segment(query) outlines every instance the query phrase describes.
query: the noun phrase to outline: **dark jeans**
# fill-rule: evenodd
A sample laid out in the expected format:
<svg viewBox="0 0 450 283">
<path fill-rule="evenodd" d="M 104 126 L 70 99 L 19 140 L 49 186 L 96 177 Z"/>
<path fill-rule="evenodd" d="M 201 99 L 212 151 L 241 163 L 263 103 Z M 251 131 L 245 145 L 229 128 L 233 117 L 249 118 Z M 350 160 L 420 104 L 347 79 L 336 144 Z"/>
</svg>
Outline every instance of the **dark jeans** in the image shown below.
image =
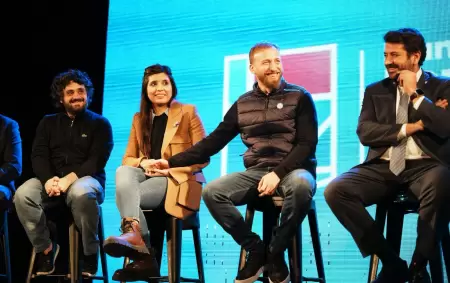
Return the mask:
<svg viewBox="0 0 450 283">
<path fill-rule="evenodd" d="M 270 172 L 269 168 L 262 169 L 250 169 L 243 172 L 237 172 L 226 175 L 207 184 L 203 192 L 203 199 L 210 212 L 214 218 L 222 227 L 225 231 L 231 235 L 236 242 L 248 251 L 253 249 L 260 239 L 259 236 L 252 232 L 235 206 L 248 204 L 258 198 L 258 193 L 257 189 L 260 179 L 266 174 Z M 313 176 L 307 171 L 302 169 L 298 169 L 291 172 L 280 181 L 276 194 L 284 197 L 284 202 L 281 213 L 280 224 L 275 230 L 269 247 L 271 253 L 278 253 L 283 252 L 287 247 L 289 241 L 285 240 L 293 236 L 309 210 L 310 202 L 315 192 L 316 185 Z"/>
<path fill-rule="evenodd" d="M 374 220 L 367 211 L 365 207 L 382 202 L 395 195 L 403 186 L 417 197 L 420 203 L 417 231 L 418 235 L 415 250 L 427 259 L 431 258 L 444 229 L 448 229 L 450 219 L 448 205 L 450 201 L 450 169 L 431 159 L 422 160 L 406 160 L 406 169 L 397 177 L 389 169 L 389 162 L 380 160 L 376 162 L 359 165 L 335 179 L 327 187 L 325 191 L 325 199 L 336 217 L 351 234 L 364 257 L 376 253 L 379 249 L 380 240 L 384 236 L 376 229 Z"/>
</svg>

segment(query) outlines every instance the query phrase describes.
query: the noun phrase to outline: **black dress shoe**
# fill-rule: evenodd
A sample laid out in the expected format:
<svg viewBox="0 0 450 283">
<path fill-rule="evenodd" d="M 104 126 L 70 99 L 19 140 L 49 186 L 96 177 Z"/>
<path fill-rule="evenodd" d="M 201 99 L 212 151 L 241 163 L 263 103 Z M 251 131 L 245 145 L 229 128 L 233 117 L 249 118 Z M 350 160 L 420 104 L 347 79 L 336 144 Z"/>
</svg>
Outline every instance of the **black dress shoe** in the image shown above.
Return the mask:
<svg viewBox="0 0 450 283">
<path fill-rule="evenodd" d="M 136 260 L 129 264 L 123 269 L 116 270 L 112 278 L 113 280 L 118 281 L 134 282 L 137 281 L 148 281 L 148 277 L 160 277 L 160 269 L 156 260 L 153 253 L 149 254 L 149 255 Z"/>
<path fill-rule="evenodd" d="M 430 276 L 427 271 L 426 268 L 422 268 L 422 269 L 416 271 L 411 274 L 411 283 L 431 283 L 431 279 Z"/>
<path fill-rule="evenodd" d="M 401 260 L 401 262 L 400 263 L 395 265 L 396 266 L 384 266 L 377 277 L 372 283 L 404 283 L 409 281 L 409 270 L 406 261 Z"/>
</svg>

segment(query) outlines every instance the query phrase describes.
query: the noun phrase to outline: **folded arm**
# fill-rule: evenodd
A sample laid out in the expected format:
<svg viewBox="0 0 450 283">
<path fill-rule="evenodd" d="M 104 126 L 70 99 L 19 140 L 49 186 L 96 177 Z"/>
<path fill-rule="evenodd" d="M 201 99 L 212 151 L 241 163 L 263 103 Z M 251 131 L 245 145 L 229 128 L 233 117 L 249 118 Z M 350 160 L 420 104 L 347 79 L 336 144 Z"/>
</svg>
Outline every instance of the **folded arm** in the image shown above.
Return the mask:
<svg viewBox="0 0 450 283">
<path fill-rule="evenodd" d="M 450 110 L 448 106 L 445 108 L 439 106 L 435 103 L 426 97 L 423 98 L 415 103 L 412 111 L 416 111 L 413 114 L 416 118 L 421 120 L 423 124 L 425 129 L 427 129 L 443 139 L 450 137 Z M 437 97 L 450 101 L 450 81 L 447 81 L 443 84 L 436 90 L 438 94 Z"/>
<path fill-rule="evenodd" d="M 400 131 L 402 127 L 402 124 L 388 124 L 378 123 L 371 95 L 367 94 L 367 88 L 363 101 L 360 115 L 357 128 L 357 134 L 359 138 L 361 143 L 365 146 L 380 147 L 387 146 L 385 147 L 393 146 L 397 145 L 401 138 Z"/>
</svg>

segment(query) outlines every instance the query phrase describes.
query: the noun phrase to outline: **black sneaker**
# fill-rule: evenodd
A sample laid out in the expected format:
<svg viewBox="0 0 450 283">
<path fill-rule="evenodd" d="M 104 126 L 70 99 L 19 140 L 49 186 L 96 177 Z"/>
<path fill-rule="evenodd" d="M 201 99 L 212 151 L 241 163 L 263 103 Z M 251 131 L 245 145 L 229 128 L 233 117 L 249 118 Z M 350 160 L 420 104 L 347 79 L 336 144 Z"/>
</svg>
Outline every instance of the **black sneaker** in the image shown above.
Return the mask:
<svg viewBox="0 0 450 283">
<path fill-rule="evenodd" d="M 266 267 L 268 270 L 269 282 L 272 283 L 286 283 L 290 282 L 290 276 L 288 267 L 285 260 L 284 253 L 285 252 L 275 255 L 268 255 L 268 263 Z"/>
<path fill-rule="evenodd" d="M 402 283 L 409 282 L 409 274 L 408 267 L 406 261 L 402 260 L 399 261 L 399 262 L 393 265 L 384 265 L 381 270 L 377 277 L 372 283 Z"/>
<path fill-rule="evenodd" d="M 255 250 L 251 250 L 247 252 L 246 262 L 243 268 L 239 270 L 234 283 L 252 283 L 256 281 L 260 275 L 264 272 L 265 258 L 265 248 L 263 243 L 261 242 Z"/>
<path fill-rule="evenodd" d="M 54 243 L 53 242 L 53 247 L 52 251 L 47 254 L 47 255 L 42 252 L 36 254 L 36 258 L 35 262 L 36 266 L 36 276 L 39 276 L 52 274 L 55 270 L 55 262 L 58 255 L 59 251 L 60 248 L 58 244 Z"/>
<path fill-rule="evenodd" d="M 96 254 L 86 256 L 85 254 L 83 264 L 82 271 L 82 275 L 84 276 L 91 277 L 96 275 L 98 267 L 98 253 L 94 253 Z"/>
<path fill-rule="evenodd" d="M 425 267 L 421 269 L 416 271 L 412 274 L 410 282 L 413 283 L 430 283 L 432 282 L 430 276 L 427 271 Z"/>
</svg>

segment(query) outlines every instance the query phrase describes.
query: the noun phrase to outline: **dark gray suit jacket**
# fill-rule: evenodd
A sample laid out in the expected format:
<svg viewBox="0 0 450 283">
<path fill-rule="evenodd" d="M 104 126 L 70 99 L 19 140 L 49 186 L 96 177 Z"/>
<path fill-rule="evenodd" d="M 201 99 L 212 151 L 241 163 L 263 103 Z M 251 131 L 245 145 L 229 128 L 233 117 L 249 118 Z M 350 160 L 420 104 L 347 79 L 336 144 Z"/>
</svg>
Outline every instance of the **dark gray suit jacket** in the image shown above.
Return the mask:
<svg viewBox="0 0 450 283">
<path fill-rule="evenodd" d="M 416 111 L 410 102 L 408 123 L 412 123 L 422 119 L 425 130 L 418 132 L 412 136 L 417 145 L 428 155 L 436 160 L 438 160 L 446 166 L 450 166 L 450 107 L 444 109 L 435 105 L 435 102 L 440 98 L 446 99 L 450 102 L 450 78 L 446 77 L 439 77 L 429 72 L 424 71 L 418 82 L 418 87 L 424 91 L 425 98 Z M 372 84 L 366 88 L 357 129 L 357 133 L 362 144 L 370 147 L 367 158 L 365 162 L 369 162 L 381 156 L 389 147 L 398 145 L 397 136 L 401 128 L 402 124 L 396 124 L 396 109 L 397 87 L 393 80 L 387 78 L 383 80 Z"/>
<path fill-rule="evenodd" d="M 9 188 L 13 191 L 15 190 L 14 181 L 18 177 L 19 177 L 22 171 L 22 144 L 20 135 L 19 131 L 19 127 L 17 122 L 5 116 L 0 115 L 0 179 L 0 185 L 5 186 Z"/>
</svg>

